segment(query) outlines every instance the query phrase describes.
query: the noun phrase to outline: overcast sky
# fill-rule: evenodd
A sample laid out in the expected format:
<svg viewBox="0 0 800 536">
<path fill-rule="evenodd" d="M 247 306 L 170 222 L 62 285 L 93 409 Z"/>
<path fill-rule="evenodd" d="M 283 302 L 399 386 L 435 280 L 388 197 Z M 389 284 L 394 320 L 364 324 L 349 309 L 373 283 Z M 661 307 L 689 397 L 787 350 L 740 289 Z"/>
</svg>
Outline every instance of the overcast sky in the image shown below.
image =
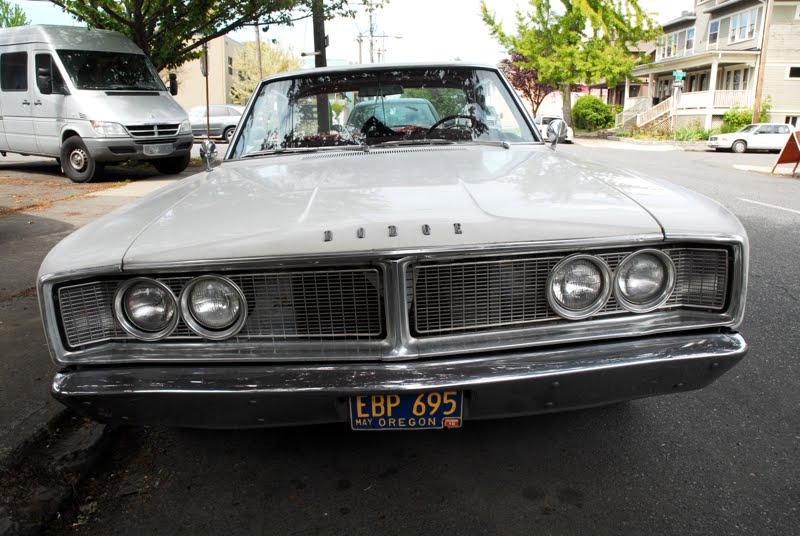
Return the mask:
<svg viewBox="0 0 800 536">
<path fill-rule="evenodd" d="M 375 15 L 376 34 L 390 36 L 376 40 L 376 48 L 385 49 L 384 60 L 394 62 L 418 62 L 460 59 L 466 61 L 494 64 L 505 57 L 503 49 L 489 34 L 480 17 L 480 0 L 392 0 Z M 330 42 L 327 52 L 329 60 L 358 62 L 359 48 L 356 40 L 359 33 L 367 35 L 369 28 L 368 18 L 362 13 L 354 19 L 338 19 L 325 23 Z M 299 52 L 313 52 L 313 34 L 310 20 L 303 20 L 290 27 L 276 27 L 261 35 Z M 46 1 L 21 0 L 19 4 L 34 24 L 77 24 L 74 20 Z M 682 10 L 692 10 L 695 0 L 640 0 L 641 5 L 661 23 L 678 17 Z M 507 31 L 514 31 L 514 13 L 516 8 L 528 5 L 527 1 L 511 0 L 489 0 L 487 4 L 503 22 Z M 254 28 L 248 28 L 230 35 L 241 42 L 254 39 Z M 369 62 L 368 40 L 364 38 L 362 46 L 363 62 Z"/>
</svg>

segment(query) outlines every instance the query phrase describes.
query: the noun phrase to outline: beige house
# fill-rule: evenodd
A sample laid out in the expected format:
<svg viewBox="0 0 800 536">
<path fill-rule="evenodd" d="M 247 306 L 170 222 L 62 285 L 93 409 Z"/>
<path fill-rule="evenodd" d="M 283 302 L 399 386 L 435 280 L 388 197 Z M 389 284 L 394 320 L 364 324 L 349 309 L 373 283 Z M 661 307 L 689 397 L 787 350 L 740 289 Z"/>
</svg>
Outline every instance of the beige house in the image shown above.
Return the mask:
<svg viewBox="0 0 800 536">
<path fill-rule="evenodd" d="M 233 64 L 236 57 L 244 48 L 242 44 L 227 36 L 223 36 L 210 41 L 208 46 L 209 100 L 210 104 L 232 104 L 230 92 L 232 86 L 238 75 L 233 68 Z M 179 90 L 176 100 L 187 110 L 196 106 L 205 105 L 205 79 L 201 71 L 201 60 L 193 60 L 184 64 L 175 71 L 178 78 Z"/>
<path fill-rule="evenodd" d="M 800 114 L 800 0 L 773 0 L 767 50 L 763 54 L 761 49 L 767 3 L 762 0 L 695 0 L 695 12 L 688 12 L 663 26 L 664 34 L 656 44 L 652 63 L 635 68 L 632 75 L 643 82 L 639 96 L 626 98 L 624 111 L 617 118 L 617 125 L 645 127 L 649 124 L 668 121 L 678 127 L 694 123 L 709 128 L 720 126 L 724 113 L 736 104 L 747 107 L 754 105 L 759 62 L 766 62 L 762 96 L 772 98 L 771 121 L 797 125 Z M 677 100 L 673 95 L 673 71 L 685 71 L 682 93 Z"/>
</svg>

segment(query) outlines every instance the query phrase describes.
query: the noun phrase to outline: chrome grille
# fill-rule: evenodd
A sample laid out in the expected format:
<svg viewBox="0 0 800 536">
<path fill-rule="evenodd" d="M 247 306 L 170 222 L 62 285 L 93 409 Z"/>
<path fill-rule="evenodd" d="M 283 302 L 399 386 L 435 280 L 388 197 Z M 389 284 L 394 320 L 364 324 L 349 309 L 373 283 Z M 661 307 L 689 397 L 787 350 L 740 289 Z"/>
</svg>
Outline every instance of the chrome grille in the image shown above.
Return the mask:
<svg viewBox="0 0 800 536">
<path fill-rule="evenodd" d="M 120 337 L 126 337 L 125 333 L 116 321 L 113 312 L 113 299 L 118 283 L 109 281 L 90 283 L 61 288 L 58 292 L 58 299 L 61 316 L 67 343 L 71 347 L 76 347 Z"/>
<path fill-rule="evenodd" d="M 546 303 L 545 287 L 548 274 L 565 255 L 541 257 L 523 257 L 469 261 L 454 261 L 443 263 L 428 262 L 415 265 L 410 269 L 410 325 L 419 336 L 519 327 L 537 322 L 562 320 Z M 676 288 L 664 307 L 686 306 L 720 309 L 725 305 L 728 270 L 728 252 L 722 249 L 703 249 L 682 248 L 664 250 L 674 261 L 676 268 Z M 630 251 L 599 253 L 613 270 Z M 628 313 L 612 297 L 598 315 L 619 314 Z"/>
<path fill-rule="evenodd" d="M 267 339 L 274 341 L 336 339 L 356 341 L 382 339 L 385 331 L 382 297 L 383 293 L 381 273 L 377 268 L 357 268 L 359 269 L 318 270 L 229 275 L 230 279 L 242 288 L 248 303 L 248 318 L 242 330 L 234 340 Z M 60 312 L 68 345 L 76 347 L 112 339 L 125 339 L 130 338 L 120 327 L 114 317 L 112 305 L 115 292 L 122 279 L 64 287 L 58 290 Z M 169 286 L 177 297 L 191 277 L 158 278 Z M 201 339 L 181 321 L 169 339 Z"/>
<path fill-rule="evenodd" d="M 126 128 L 132 137 L 147 137 L 170 136 L 175 136 L 178 132 L 180 125 L 178 124 L 155 124 L 151 125 L 126 125 Z"/>
</svg>

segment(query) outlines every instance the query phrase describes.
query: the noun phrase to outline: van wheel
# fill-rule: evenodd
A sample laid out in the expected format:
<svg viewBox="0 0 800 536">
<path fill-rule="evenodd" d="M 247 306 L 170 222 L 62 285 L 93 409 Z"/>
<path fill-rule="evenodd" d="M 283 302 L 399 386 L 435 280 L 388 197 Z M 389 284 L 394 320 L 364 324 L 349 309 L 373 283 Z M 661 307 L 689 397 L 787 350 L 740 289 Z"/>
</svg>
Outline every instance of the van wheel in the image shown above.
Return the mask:
<svg viewBox="0 0 800 536">
<path fill-rule="evenodd" d="M 734 153 L 743 153 L 745 152 L 747 148 L 747 143 L 742 140 L 738 140 L 733 143 L 731 148 Z"/>
<path fill-rule="evenodd" d="M 97 170 L 97 165 L 95 159 L 91 156 L 82 139 L 78 136 L 71 136 L 62 144 L 60 161 L 65 175 L 74 182 L 79 183 L 83 183 L 91 181 L 94 177 Z"/>
<path fill-rule="evenodd" d="M 162 174 L 176 174 L 180 173 L 186 169 L 190 161 L 190 155 L 188 153 L 182 156 L 160 159 L 151 161 L 152 165 Z"/>
<path fill-rule="evenodd" d="M 223 138 L 227 143 L 230 143 L 233 137 L 234 131 L 235 131 L 235 127 L 229 127 L 224 131 Z"/>
</svg>

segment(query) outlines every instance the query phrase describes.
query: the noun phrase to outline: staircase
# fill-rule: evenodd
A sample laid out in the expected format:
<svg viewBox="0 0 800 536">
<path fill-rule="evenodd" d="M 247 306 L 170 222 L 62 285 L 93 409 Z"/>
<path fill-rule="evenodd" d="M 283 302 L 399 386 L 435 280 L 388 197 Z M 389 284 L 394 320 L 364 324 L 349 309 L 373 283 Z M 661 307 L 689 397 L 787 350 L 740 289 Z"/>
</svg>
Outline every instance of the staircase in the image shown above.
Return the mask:
<svg viewBox="0 0 800 536">
<path fill-rule="evenodd" d="M 640 128 L 670 112 L 672 105 L 672 97 L 669 97 L 658 104 L 640 113 L 636 117 L 636 124 L 637 128 Z"/>
</svg>

